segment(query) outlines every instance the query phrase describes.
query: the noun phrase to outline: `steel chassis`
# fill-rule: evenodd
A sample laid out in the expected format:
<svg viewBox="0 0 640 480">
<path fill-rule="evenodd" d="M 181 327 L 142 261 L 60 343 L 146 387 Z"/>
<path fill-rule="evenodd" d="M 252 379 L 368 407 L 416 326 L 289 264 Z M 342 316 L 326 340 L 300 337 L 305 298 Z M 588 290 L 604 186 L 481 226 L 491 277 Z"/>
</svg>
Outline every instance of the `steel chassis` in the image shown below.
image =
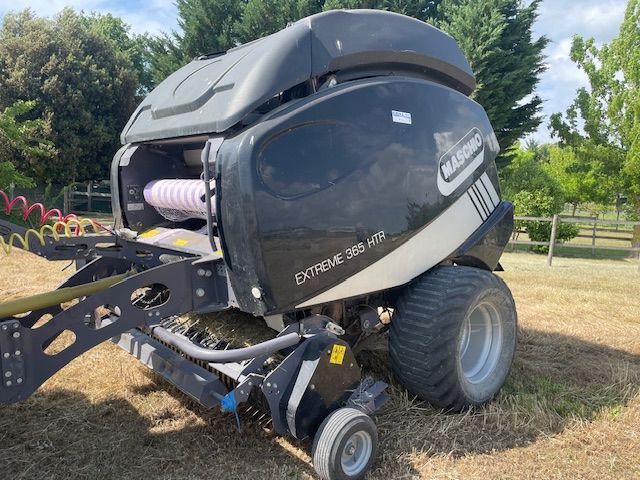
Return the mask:
<svg viewBox="0 0 640 480">
<path fill-rule="evenodd" d="M 291 393 L 284 386 L 293 383 L 311 339 L 350 346 L 338 338 L 329 318 L 317 315 L 289 325 L 273 339 L 245 349 L 225 350 L 207 349 L 161 326 L 168 319 L 191 312 L 209 312 L 229 309 L 229 290 L 223 261 L 219 256 L 203 257 L 110 235 L 87 234 L 79 237 L 55 239 L 47 236 L 43 246 L 35 236 L 28 238 L 29 251 L 51 260 L 82 260 L 87 263 L 58 288 L 73 287 L 118 274 L 130 272 L 122 281 L 100 292 L 81 299 L 66 310 L 56 305 L 29 312 L 23 316 L 0 318 L 0 362 L 2 373 L 0 385 L 0 405 L 25 400 L 50 377 L 84 352 L 109 339 L 208 409 L 220 405 L 225 411 L 234 411 L 257 390 L 261 391 L 271 416 L 275 433 L 302 436 L 287 417 L 291 412 L 282 409 L 283 398 Z M 384 383 L 365 380 L 348 395 L 348 400 L 332 407 L 351 405 L 367 413 L 372 412 L 387 400 Z M 133 300 L 137 291 L 159 284 L 171 293 L 162 304 L 139 306 Z M 72 332 L 76 340 L 60 352 L 52 355 L 45 353 L 46 348 L 64 332 Z M 7 240 L 12 233 L 25 235 L 26 229 L 0 219 L 0 234 Z M 286 358 L 271 371 L 265 370 L 265 360 L 276 351 L 284 354 Z M 111 314 L 97 322 L 93 321 L 97 309 L 107 305 Z M 41 319 L 47 315 L 52 317 L 43 324 Z"/>
</svg>

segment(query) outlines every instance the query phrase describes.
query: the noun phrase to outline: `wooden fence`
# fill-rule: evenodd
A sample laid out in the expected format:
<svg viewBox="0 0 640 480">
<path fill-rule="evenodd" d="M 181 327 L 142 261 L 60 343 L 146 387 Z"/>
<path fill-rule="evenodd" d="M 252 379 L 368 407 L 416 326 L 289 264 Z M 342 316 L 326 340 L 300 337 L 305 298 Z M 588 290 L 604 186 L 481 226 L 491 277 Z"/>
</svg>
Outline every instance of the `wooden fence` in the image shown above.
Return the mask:
<svg viewBox="0 0 640 480">
<path fill-rule="evenodd" d="M 561 217 L 557 214 L 552 217 L 538 217 L 518 216 L 514 217 L 516 221 L 526 221 L 551 222 L 551 231 L 549 241 L 543 241 L 519 240 L 518 234 L 525 232 L 516 229 L 509 243 L 513 245 L 520 245 L 543 246 L 548 246 L 547 265 L 552 266 L 554 254 L 557 246 L 568 247 L 582 249 L 591 249 L 594 255 L 597 249 L 616 251 L 624 251 L 637 256 L 639 260 L 638 268 L 640 272 L 640 247 L 633 247 L 633 229 L 640 226 L 640 222 L 623 221 L 613 220 L 600 220 L 595 218 L 573 217 Z M 557 239 L 558 226 L 561 222 L 584 225 L 588 225 L 591 231 L 590 235 L 580 234 L 573 238 L 587 238 L 591 239 L 590 244 L 584 244 L 573 242 L 565 242 L 559 243 Z M 616 226 L 616 236 L 602 235 L 598 235 L 598 226 Z M 618 246 L 597 244 L 597 239 L 606 240 L 611 240 L 619 242 L 629 242 L 629 246 Z M 619 227 L 633 227 L 629 230 L 625 230 L 619 231 Z M 619 235 L 626 232 L 629 236 Z"/>
<path fill-rule="evenodd" d="M 585 249 L 590 249 L 594 255 L 597 249 L 619 251 L 625 251 L 638 256 L 640 269 L 640 248 L 632 246 L 633 228 L 640 226 L 640 222 L 636 222 L 612 220 L 600 220 L 596 218 L 584 217 L 562 217 L 555 215 L 551 217 L 538 217 L 516 216 L 515 221 L 522 221 L 551 222 L 551 233 L 548 241 L 519 240 L 518 235 L 527 232 L 516 229 L 509 243 L 515 245 L 543 246 L 548 247 L 547 265 L 551 267 L 557 246 Z M 111 197 L 108 181 L 99 183 L 75 184 L 64 192 L 64 214 L 71 212 L 93 212 L 97 210 L 105 212 L 105 207 L 110 213 L 110 201 Z M 558 243 L 557 238 L 558 225 L 563 222 L 588 226 L 589 234 L 580 233 L 574 238 L 583 238 L 592 240 L 589 244 L 570 242 Z M 598 226 L 615 226 L 617 235 L 613 236 L 600 234 Z M 605 240 L 621 242 L 629 242 L 629 246 L 618 246 L 597 244 L 597 240 Z M 629 233 L 627 237 L 620 234 Z M 619 230 L 621 226 L 624 230 Z"/>
<path fill-rule="evenodd" d="M 63 202 L 63 208 L 64 214 L 71 212 L 80 213 L 111 212 L 111 195 L 109 182 L 101 182 L 97 183 L 77 183 L 72 185 L 64 191 Z"/>
</svg>

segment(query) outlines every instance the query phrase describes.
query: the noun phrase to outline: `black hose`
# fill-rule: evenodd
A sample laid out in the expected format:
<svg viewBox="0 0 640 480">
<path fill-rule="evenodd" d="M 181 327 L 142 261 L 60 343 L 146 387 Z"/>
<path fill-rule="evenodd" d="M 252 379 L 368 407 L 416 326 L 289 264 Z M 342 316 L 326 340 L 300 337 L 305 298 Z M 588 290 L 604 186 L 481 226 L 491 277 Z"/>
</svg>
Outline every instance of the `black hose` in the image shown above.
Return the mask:
<svg viewBox="0 0 640 480">
<path fill-rule="evenodd" d="M 198 360 L 216 363 L 224 363 L 237 362 L 254 358 L 262 355 L 269 354 L 296 345 L 300 342 L 301 336 L 297 333 L 293 332 L 252 346 L 237 349 L 221 350 L 213 350 L 198 346 L 187 339 L 171 332 L 163 327 L 160 326 L 152 328 L 152 332 L 157 338 L 170 345 L 178 349 L 187 355 Z"/>
<path fill-rule="evenodd" d="M 205 203 L 207 215 L 206 219 L 207 221 L 207 231 L 210 243 L 214 253 L 218 249 L 215 243 L 213 230 L 212 207 L 211 200 L 210 173 L 209 154 L 210 156 L 211 145 L 210 141 L 207 141 L 201 154 L 201 160 L 203 164 L 203 174 L 205 186 Z"/>
</svg>

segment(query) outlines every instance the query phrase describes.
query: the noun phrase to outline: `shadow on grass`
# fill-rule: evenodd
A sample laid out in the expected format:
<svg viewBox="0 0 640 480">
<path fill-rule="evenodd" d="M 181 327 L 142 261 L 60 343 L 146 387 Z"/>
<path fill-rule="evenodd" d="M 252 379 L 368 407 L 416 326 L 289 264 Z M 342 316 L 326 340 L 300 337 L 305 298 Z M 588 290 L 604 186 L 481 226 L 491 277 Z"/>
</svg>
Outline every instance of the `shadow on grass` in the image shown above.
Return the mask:
<svg viewBox="0 0 640 480">
<path fill-rule="evenodd" d="M 238 434 L 233 416 L 203 409 L 159 377 L 150 373 L 153 381 L 139 387 L 131 386 L 126 395 L 144 396 L 157 405 L 151 414 L 142 412 L 144 405 L 136 408 L 119 393 L 111 400 L 94 403 L 81 394 L 66 390 L 43 391 L 21 404 L 0 408 L 0 452 L 2 456 L 4 478 L 287 478 L 314 478 L 313 468 L 274 435 L 250 411 L 241 414 L 242 432 Z M 394 382 L 387 365 L 385 351 L 365 352 L 360 357 L 366 371 L 391 383 L 392 400 L 376 415 L 382 449 L 370 478 L 414 477 L 416 472 L 411 465 L 411 455 L 460 457 L 521 447 L 569 428 L 577 421 L 591 421 L 604 416 L 615 416 L 640 390 L 640 356 L 559 334 L 523 329 L 519 335 L 520 343 L 511 376 L 498 398 L 486 407 L 461 414 L 445 414 L 411 397 Z M 166 391 L 185 408 L 156 408 Z M 308 443 L 292 443 L 294 447 L 308 448 Z"/>
<path fill-rule="evenodd" d="M 242 431 L 238 432 L 234 416 L 215 409 L 209 411 L 192 401 L 162 379 L 154 375 L 154 383 L 137 389 L 155 403 L 165 401 L 167 392 L 178 400 L 183 408 L 155 408 L 152 413 L 144 415 L 122 396 L 96 403 L 77 392 L 61 389 L 39 392 L 22 404 L 0 407 L 0 455 L 4 458 L 1 478 L 16 480 L 41 478 L 64 479 L 120 479 L 139 478 L 178 479 L 233 479 L 256 478 L 285 479 L 314 478 L 314 470 L 310 464 L 282 447 L 276 436 L 269 431 L 249 411 L 241 414 Z"/>
<path fill-rule="evenodd" d="M 444 413 L 410 396 L 395 382 L 384 360 L 386 352 L 380 351 L 362 358 L 365 368 L 392 384 L 392 402 L 376 416 L 386 461 L 376 472 L 381 478 L 399 468 L 390 464 L 407 462 L 405 454 L 445 455 L 456 458 L 505 450 L 525 446 L 537 440 L 560 432 L 576 424 L 618 414 L 629 401 L 640 394 L 640 356 L 561 334 L 521 329 L 516 357 L 509 379 L 496 399 L 485 407 L 457 414 Z"/>
</svg>

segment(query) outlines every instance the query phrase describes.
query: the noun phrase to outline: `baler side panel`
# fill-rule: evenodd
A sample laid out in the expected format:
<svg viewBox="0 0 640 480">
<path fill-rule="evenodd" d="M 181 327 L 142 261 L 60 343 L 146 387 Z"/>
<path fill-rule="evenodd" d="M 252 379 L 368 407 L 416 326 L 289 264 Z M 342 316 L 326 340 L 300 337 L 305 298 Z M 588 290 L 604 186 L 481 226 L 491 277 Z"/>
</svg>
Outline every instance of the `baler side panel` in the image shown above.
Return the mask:
<svg viewBox="0 0 640 480">
<path fill-rule="evenodd" d="M 218 158 L 221 168 L 222 195 L 220 216 L 233 267 L 243 264 L 243 271 L 234 271 L 230 279 L 240 302 L 246 299 L 252 287 L 259 287 L 263 293 L 259 312 L 287 310 L 345 280 L 391 253 L 459 200 L 469 187 L 493 165 L 499 147 L 483 108 L 458 92 L 436 83 L 406 78 L 387 77 L 347 83 L 273 113 L 261 123 L 225 141 Z M 438 184 L 440 161 L 461 141 L 472 142 L 477 131 L 483 148 L 468 154 L 468 160 L 475 158 L 479 163 L 469 170 L 464 162 L 447 172 L 452 178 L 465 171 L 458 180 L 459 186 L 443 195 Z M 440 261 L 460 245 L 452 244 Z M 450 240 L 444 231 L 440 240 L 446 244 Z"/>
</svg>

